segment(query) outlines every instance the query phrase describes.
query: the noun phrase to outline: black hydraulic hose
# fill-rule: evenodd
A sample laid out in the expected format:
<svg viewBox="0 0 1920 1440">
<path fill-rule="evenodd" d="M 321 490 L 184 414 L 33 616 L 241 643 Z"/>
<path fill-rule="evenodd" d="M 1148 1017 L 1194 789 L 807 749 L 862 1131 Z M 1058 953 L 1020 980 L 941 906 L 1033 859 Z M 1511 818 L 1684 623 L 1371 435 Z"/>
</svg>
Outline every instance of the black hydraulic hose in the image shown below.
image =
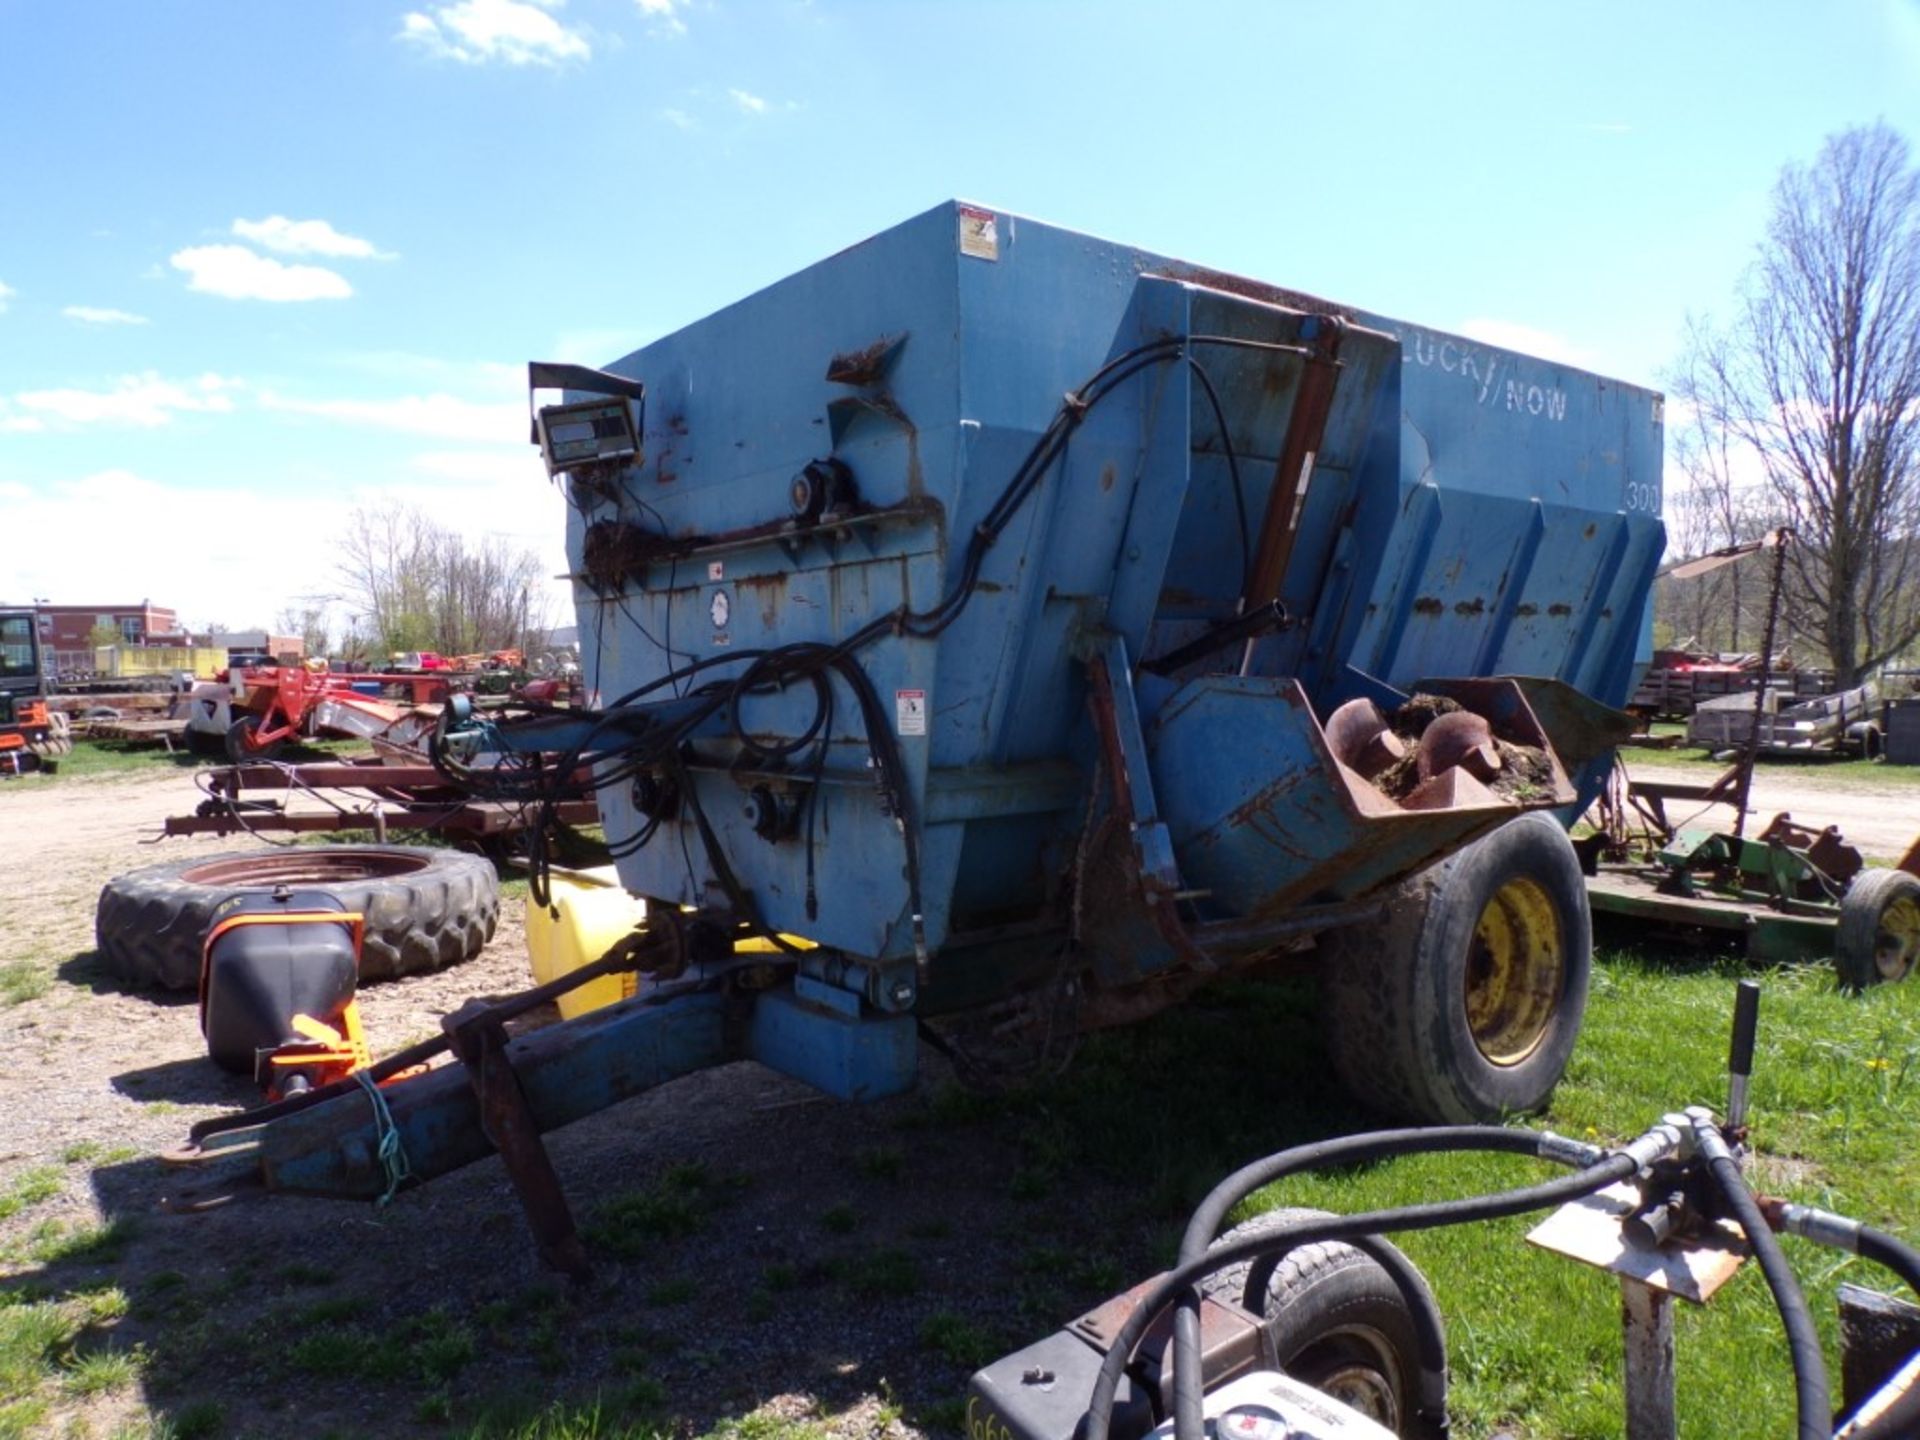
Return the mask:
<svg viewBox="0 0 1920 1440">
<path fill-rule="evenodd" d="M 1795 1378 L 1799 1440 L 1830 1440 L 1832 1430 L 1829 1382 L 1817 1332 L 1804 1297 L 1782 1249 L 1740 1173 L 1712 1116 L 1701 1113 L 1692 1116 L 1696 1143 L 1723 1200 L 1743 1230 L 1771 1290 L 1786 1333 Z"/>
<path fill-rule="evenodd" d="M 1873 1261 L 1892 1271 L 1920 1298 L 1920 1251 L 1891 1235 L 1872 1227 L 1862 1226 L 1857 1235 L 1857 1250 L 1862 1257 Z"/>
<path fill-rule="evenodd" d="M 1185 335 L 1151 339 L 1108 360 L 1064 401 L 968 539 L 957 583 L 928 610 L 917 612 L 905 605 L 872 621 L 832 647 L 816 643 L 698 658 L 632 690 L 592 716 L 592 729 L 553 767 L 501 763 L 485 774 L 467 767 L 448 751 L 445 718 L 428 742 L 428 761 L 447 782 L 481 798 L 537 804 L 540 826 L 550 823 L 558 793 L 602 736 L 614 714 L 656 689 L 670 685 L 678 697 L 681 682 L 710 667 L 747 662 L 744 672 L 701 691 L 704 706 L 657 730 L 620 738 L 615 767 L 594 775 L 586 788 L 597 791 L 626 781 L 669 761 L 697 727 L 722 710 L 745 754 L 762 762 L 786 759 L 831 739 L 826 719 L 832 709 L 824 671 L 837 667 L 855 692 L 866 725 L 870 750 L 902 833 L 916 961 L 927 962 L 919 866 L 905 767 L 870 681 L 851 657 L 885 633 L 935 638 L 960 615 L 976 589 L 986 553 L 1065 452 L 1069 439 L 1090 411 L 1136 375 L 1152 367 L 1184 360 L 1199 378 L 1221 434 L 1240 514 L 1243 565 L 1247 540 L 1244 497 L 1223 404 L 1213 382 L 1191 353 L 1197 347 L 1219 347 L 1273 355 L 1309 353 L 1300 345 L 1218 335 Z M 807 731 L 795 740 L 762 744 L 747 734 L 738 714 L 742 694 L 767 692 L 802 679 L 813 681 L 819 701 Z M 549 904 L 544 848 L 535 842 L 530 889 L 537 904 Z M 715 842 L 695 803 L 692 808 L 711 854 Z M 665 652 L 670 667 L 674 658 L 670 604 Z M 621 595 L 614 597 L 631 623 L 639 624 Z M 635 848 L 652 837 L 650 828 L 633 836 Z M 596 647 L 605 615 L 597 610 Z M 586 514 L 569 486 L 569 501 Z"/>
<path fill-rule="evenodd" d="M 1295 1147 L 1248 1164 L 1219 1182 L 1193 1213 L 1180 1244 L 1179 1260 L 1182 1265 L 1202 1258 L 1234 1206 L 1257 1189 L 1287 1176 L 1331 1165 L 1450 1150 L 1471 1150 L 1540 1156 L 1545 1137 L 1541 1132 L 1488 1125 L 1411 1128 L 1369 1133 Z M 1198 1292 L 1190 1287 L 1180 1296 L 1174 1318 L 1172 1405 L 1177 1427 L 1198 1435 L 1203 1425 L 1203 1385 Z M 1396 1264 L 1385 1265 L 1408 1301 L 1421 1334 L 1423 1390 L 1432 1391 L 1436 1379 L 1444 1385 L 1445 1355 L 1440 1326 L 1427 1297 L 1416 1287 L 1403 1283 Z M 1249 1307 L 1256 1277 L 1249 1275 Z"/>
<path fill-rule="evenodd" d="M 1108 1440 L 1117 1386 L 1142 1336 L 1179 1295 L 1207 1275 L 1274 1250 L 1327 1241 L 1343 1241 L 1386 1232 L 1430 1229 L 1456 1224 L 1496 1219 L 1546 1208 L 1583 1197 L 1637 1172 L 1646 1157 L 1631 1150 L 1615 1153 L 1578 1174 L 1489 1195 L 1289 1224 L 1223 1244 L 1192 1261 L 1184 1262 L 1154 1283 L 1119 1329 L 1103 1361 L 1086 1414 L 1084 1440 Z M 1177 1440 L 1200 1440 L 1200 1435 L 1184 1431 L 1175 1419 Z"/>
</svg>

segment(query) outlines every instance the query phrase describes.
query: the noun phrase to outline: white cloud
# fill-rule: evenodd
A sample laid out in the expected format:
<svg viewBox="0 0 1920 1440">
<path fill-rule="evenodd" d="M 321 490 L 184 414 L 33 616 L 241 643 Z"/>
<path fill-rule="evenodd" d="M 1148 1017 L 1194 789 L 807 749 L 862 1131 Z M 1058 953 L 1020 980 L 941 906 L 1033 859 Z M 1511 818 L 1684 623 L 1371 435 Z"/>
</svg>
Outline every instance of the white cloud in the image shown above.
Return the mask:
<svg viewBox="0 0 1920 1440">
<path fill-rule="evenodd" d="M 176 609 L 185 623 L 199 625 L 217 619 L 237 626 L 266 625 L 297 596 L 332 588 L 333 551 L 319 542 L 342 530 L 346 507 L 324 488 L 254 487 L 243 493 L 169 485 L 128 469 L 112 468 L 72 478 L 1 489 L 26 489 L 26 495 L 7 494 L 10 521 L 18 521 L 22 535 L 85 536 L 85 544 L 38 545 L 9 561 L 24 594 L 43 595 L 57 603 L 84 604 L 147 594 L 156 605 Z M 285 546 L 262 539 L 278 535 L 312 537 L 316 544 Z M 246 515 L 246 524 L 209 524 L 209 515 Z"/>
<path fill-rule="evenodd" d="M 107 390 L 57 389 L 21 392 L 0 401 L 0 429 L 24 432 L 55 428 L 69 429 L 93 425 L 114 425 L 151 428 L 167 425 L 180 413 L 230 413 L 234 408 L 233 393 L 244 388 L 243 382 L 210 373 L 188 382 L 169 381 L 152 372 L 122 377 Z"/>
<path fill-rule="evenodd" d="M 8 302 L 17 292 L 3 282 L 0 282 L 0 314 L 4 314 L 8 307 Z"/>
<path fill-rule="evenodd" d="M 123 325 L 144 325 L 149 323 L 147 317 L 116 309 L 76 305 L 71 305 L 62 309 L 63 316 L 81 323 L 100 326 Z"/>
<path fill-rule="evenodd" d="M 348 298 L 354 293 L 350 284 L 339 274 L 318 266 L 285 264 L 238 245 L 210 245 L 185 248 L 169 257 L 173 268 L 190 275 L 190 289 L 229 298 L 288 302 Z"/>
<path fill-rule="evenodd" d="M 320 255 L 338 258 L 389 258 L 364 239 L 339 232 L 326 220 L 294 220 L 277 214 L 258 221 L 235 219 L 231 233 L 278 253 L 300 255 Z"/>
<path fill-rule="evenodd" d="M 113 468 L 66 478 L 0 482 L 9 522 L 0 533 L 0 569 L 20 593 L 76 604 L 145 594 L 196 626 L 216 619 L 238 627 L 269 625 L 281 611 L 309 597 L 338 594 L 342 587 L 331 542 L 346 530 L 352 509 L 405 504 L 474 540 L 501 539 L 536 552 L 544 576 L 564 572 L 565 503 L 529 450 L 531 473 L 504 464 L 510 458 L 496 451 L 439 455 L 344 471 L 297 464 L 286 484 L 233 490 L 157 479 L 129 469 Z M 549 581 L 542 591 L 550 624 L 573 623 L 569 586 Z M 85 545 L 8 546 L 14 535 L 86 536 Z M 241 515 L 246 524 L 208 524 L 208 515 Z M 274 536 L 302 538 L 298 546 L 270 543 Z"/>
<path fill-rule="evenodd" d="M 768 102 L 763 98 L 741 89 L 729 88 L 728 93 L 734 102 L 742 111 L 752 114 L 764 114 L 768 109 Z"/>
<path fill-rule="evenodd" d="M 686 26 L 678 13 L 686 8 L 685 0 L 636 0 L 637 7 L 643 16 L 654 23 L 656 29 L 677 35 L 686 33 Z"/>
<path fill-rule="evenodd" d="M 1487 344 L 1555 362 L 1587 369 L 1595 368 L 1595 360 L 1591 353 L 1558 334 L 1513 322 L 1490 318 L 1474 318 L 1457 326 L 1458 334 Z"/>
<path fill-rule="evenodd" d="M 469 442 L 525 445 L 527 441 L 527 417 L 524 403 L 481 403 L 441 393 L 384 400 L 307 400 L 264 391 L 258 399 L 264 409 L 334 421 L 344 424 Z"/>
<path fill-rule="evenodd" d="M 689 131 L 697 128 L 697 122 L 687 112 L 674 108 L 667 108 L 660 111 L 661 118 L 680 130 Z"/>
<path fill-rule="evenodd" d="M 410 463 L 412 469 L 420 474 L 437 479 L 502 486 L 546 482 L 548 477 L 537 450 L 524 444 L 520 453 L 499 450 L 427 452 L 414 456 Z M 525 440 L 524 428 L 519 438 Z"/>
<path fill-rule="evenodd" d="M 511 65 L 553 65 L 590 58 L 592 48 L 580 33 L 568 29 L 547 12 L 562 0 L 528 3 L 524 0 L 461 0 L 432 8 L 430 13 L 410 12 L 404 18 L 400 39 L 420 45 L 429 55 L 471 65 L 496 61 Z"/>
</svg>

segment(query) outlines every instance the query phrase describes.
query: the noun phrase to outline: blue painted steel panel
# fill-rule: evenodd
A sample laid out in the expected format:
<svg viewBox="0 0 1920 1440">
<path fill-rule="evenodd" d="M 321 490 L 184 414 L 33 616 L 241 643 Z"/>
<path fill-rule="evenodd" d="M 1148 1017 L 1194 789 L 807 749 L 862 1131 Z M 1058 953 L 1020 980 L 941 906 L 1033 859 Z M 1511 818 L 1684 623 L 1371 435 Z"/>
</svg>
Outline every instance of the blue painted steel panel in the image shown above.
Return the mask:
<svg viewBox="0 0 1920 1440">
<path fill-rule="evenodd" d="M 770 1067 L 800 1079 L 837 1098 L 869 1101 L 901 1093 L 912 1085 L 916 1070 L 916 1022 L 907 1015 L 850 1014 L 840 1006 L 803 997 L 792 991 L 776 990 L 757 998 L 746 1034 L 746 1053 Z"/>
<path fill-rule="evenodd" d="M 964 242 L 962 207 L 947 203 L 814 266 L 613 364 L 648 386 L 646 457 L 608 494 L 570 485 L 569 554 L 582 575 L 587 524 L 616 517 L 682 540 L 685 554 L 635 564 L 617 595 L 576 585 L 585 671 L 603 702 L 658 680 L 676 665 L 794 642 L 833 642 L 903 605 L 926 611 L 956 582 L 968 538 L 1069 394 L 1113 358 L 1165 337 L 1185 337 L 1223 412 L 1185 359 L 1146 365 L 1097 404 L 986 557 L 970 604 L 937 640 L 885 635 L 858 655 L 896 722 L 921 846 L 926 936 L 937 953 L 952 925 L 980 925 L 999 899 L 1044 918 L 1084 817 L 1093 761 L 1083 668 L 1069 657 L 1091 631 L 1110 629 L 1134 657 L 1163 654 L 1236 610 L 1250 537 L 1262 518 L 1305 367 L 1297 354 L 1230 348 L 1204 336 L 1294 344 L 1330 314 L 1352 326 L 1280 592 L 1296 624 L 1251 646 L 1247 668 L 1284 713 L 1297 686 L 1307 734 L 1343 699 L 1437 675 L 1557 676 L 1607 704 L 1624 702 L 1646 647 L 1650 582 L 1661 549 L 1659 396 L 1556 364 L 998 212 L 991 256 Z M 877 803 L 858 712 L 842 691 L 814 820 L 815 913 L 808 912 L 806 844 L 754 834 L 742 806 L 753 777 L 734 773 L 724 743 L 702 752 L 697 789 L 733 868 L 766 922 L 859 955 L 897 959 L 912 953 L 899 823 Z M 629 889 L 673 902 L 712 903 L 717 892 L 700 840 L 683 814 L 620 866 Z M 1158 790 L 1180 865 L 1209 869 L 1223 817 L 1185 766 L 1204 753 L 1162 743 L 1153 760 L 1184 777 Z M 828 454 L 848 464 L 870 516 L 821 533 L 787 522 L 789 478 Z M 1246 721 L 1216 734 L 1213 765 L 1252 767 L 1252 792 L 1270 793 L 1298 747 Z M 744 704 L 742 727 L 765 738 L 799 735 L 813 712 L 807 685 Z M 1018 765 L 1076 766 L 1083 785 L 1024 794 Z M 624 786 L 600 794 L 610 837 L 632 835 L 642 823 Z M 1149 725 L 1180 684 L 1142 682 L 1138 706 Z M 1243 909 L 1278 903 L 1233 884 Z M 1411 844 L 1391 864 L 1420 863 Z"/>
</svg>

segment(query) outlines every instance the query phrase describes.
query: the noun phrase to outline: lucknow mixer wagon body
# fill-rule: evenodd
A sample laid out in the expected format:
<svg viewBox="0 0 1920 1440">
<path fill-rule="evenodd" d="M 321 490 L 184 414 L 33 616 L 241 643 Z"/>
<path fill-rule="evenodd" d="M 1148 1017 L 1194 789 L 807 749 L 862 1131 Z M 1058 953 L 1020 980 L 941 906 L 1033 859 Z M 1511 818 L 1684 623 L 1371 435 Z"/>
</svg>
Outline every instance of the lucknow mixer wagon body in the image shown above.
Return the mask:
<svg viewBox="0 0 1920 1440">
<path fill-rule="evenodd" d="M 842 1096 L 879 1097 L 909 1085 L 923 1036 L 976 1060 L 1150 1014 L 1219 976 L 1286 951 L 1309 955 L 1326 993 L 1330 1051 L 1347 1081 L 1381 1106 L 1430 1119 L 1478 1118 L 1540 1105 L 1563 1070 L 1583 1007 L 1590 942 L 1583 890 L 1564 829 L 1597 791 L 1648 646 L 1649 587 L 1662 550 L 1660 396 L 1565 366 L 971 205 L 943 204 L 599 370 L 535 365 L 530 384 L 568 392 L 536 414 L 536 433 L 563 494 L 589 709 L 451 718 L 433 748 L 442 771 L 480 794 L 539 805 L 593 789 L 622 884 L 651 904 L 646 926 L 608 962 L 641 971 L 636 998 L 527 1036 L 451 1039 L 466 1064 L 387 1087 L 385 1116 L 356 1088 L 201 1137 L 258 1157 L 270 1184 L 340 1194 L 381 1194 L 394 1180 L 372 1159 L 391 1130 L 421 1179 L 500 1147 L 529 1195 L 515 1130 L 545 1130 L 675 1074 L 750 1056 Z M 518 1098 L 489 1098 L 487 1067 L 515 1079 Z"/>
</svg>

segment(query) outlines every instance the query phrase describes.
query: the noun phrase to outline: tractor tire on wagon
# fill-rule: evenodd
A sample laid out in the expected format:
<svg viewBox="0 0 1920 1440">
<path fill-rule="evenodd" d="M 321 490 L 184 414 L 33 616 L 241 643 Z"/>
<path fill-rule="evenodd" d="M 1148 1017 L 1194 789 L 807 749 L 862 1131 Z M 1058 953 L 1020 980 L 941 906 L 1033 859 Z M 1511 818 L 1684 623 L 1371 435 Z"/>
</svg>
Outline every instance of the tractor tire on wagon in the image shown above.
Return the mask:
<svg viewBox="0 0 1920 1440">
<path fill-rule="evenodd" d="M 1518 817 L 1413 878 L 1389 896 L 1388 917 L 1378 924 L 1338 931 L 1320 979 L 1331 1058 L 1346 1087 L 1368 1105 L 1389 1114 L 1431 1123 L 1482 1123 L 1544 1108 L 1570 1059 L 1584 1013 L 1591 967 L 1591 922 L 1580 864 L 1568 836 L 1551 816 L 1536 812 Z"/>
<path fill-rule="evenodd" d="M 198 987 L 204 939 L 217 906 L 231 895 L 281 886 L 328 891 L 348 910 L 366 917 L 358 978 L 365 982 L 439 970 L 477 956 L 495 931 L 499 906 L 498 877 L 489 859 L 462 852 L 421 847 L 367 846 L 363 847 L 289 847 L 168 862 L 119 875 L 103 887 L 96 910 L 96 950 L 105 969 L 116 978 L 145 987 L 187 991 Z"/>
<path fill-rule="evenodd" d="M 1274 1267 L 1263 1294 L 1246 1307 L 1263 1318 L 1279 1366 L 1289 1377 L 1333 1396 L 1405 1440 L 1428 1440 L 1441 1434 L 1421 1405 L 1419 1329 L 1410 1303 L 1386 1268 L 1371 1256 L 1343 1241 L 1306 1244 L 1287 1252 Z M 1289 1223 L 1331 1217 L 1318 1209 L 1284 1208 L 1258 1216 L 1222 1234 L 1216 1246 Z M 1199 1284 L 1203 1293 L 1236 1305 L 1245 1303 L 1252 1265 L 1247 1261 L 1218 1271 Z M 1405 1267 L 1431 1316 L 1438 1313 L 1424 1279 L 1389 1241 L 1376 1241 Z"/>
</svg>

